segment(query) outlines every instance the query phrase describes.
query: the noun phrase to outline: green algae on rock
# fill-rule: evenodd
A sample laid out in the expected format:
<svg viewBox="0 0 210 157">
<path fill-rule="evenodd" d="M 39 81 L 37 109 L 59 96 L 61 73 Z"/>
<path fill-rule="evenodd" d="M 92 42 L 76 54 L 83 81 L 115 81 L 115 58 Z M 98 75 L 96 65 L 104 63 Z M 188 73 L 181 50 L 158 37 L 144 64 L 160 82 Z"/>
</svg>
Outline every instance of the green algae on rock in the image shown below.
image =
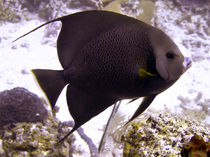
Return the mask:
<svg viewBox="0 0 210 157">
<path fill-rule="evenodd" d="M 176 115 L 172 115 L 171 113 L 166 112 L 157 114 L 153 113 L 148 119 L 141 121 L 137 121 L 132 123 L 131 127 L 127 129 L 121 140 L 124 146 L 123 153 L 124 157 L 131 157 L 163 156 L 167 156 L 171 157 L 180 156 L 181 149 L 185 141 L 189 140 L 194 133 L 200 134 L 205 139 L 209 141 L 210 140 L 209 133 L 210 135 L 210 130 L 209 126 L 198 121 L 188 120 L 181 116 Z"/>
</svg>

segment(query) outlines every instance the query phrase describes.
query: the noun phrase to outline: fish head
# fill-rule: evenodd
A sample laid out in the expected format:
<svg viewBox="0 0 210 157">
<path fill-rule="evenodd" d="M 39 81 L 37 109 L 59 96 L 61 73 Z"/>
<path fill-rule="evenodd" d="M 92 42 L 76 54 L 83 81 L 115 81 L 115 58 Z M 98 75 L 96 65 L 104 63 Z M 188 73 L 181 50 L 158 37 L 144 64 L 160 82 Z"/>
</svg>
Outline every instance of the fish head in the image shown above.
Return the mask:
<svg viewBox="0 0 210 157">
<path fill-rule="evenodd" d="M 190 68 L 192 63 L 190 59 L 191 58 L 185 57 L 183 55 L 175 43 L 163 32 L 159 30 L 156 29 L 151 32 L 150 37 L 154 55 L 155 57 L 156 65 L 156 69 L 159 74 L 163 79 L 167 81 L 176 80 L 188 69 Z"/>
</svg>

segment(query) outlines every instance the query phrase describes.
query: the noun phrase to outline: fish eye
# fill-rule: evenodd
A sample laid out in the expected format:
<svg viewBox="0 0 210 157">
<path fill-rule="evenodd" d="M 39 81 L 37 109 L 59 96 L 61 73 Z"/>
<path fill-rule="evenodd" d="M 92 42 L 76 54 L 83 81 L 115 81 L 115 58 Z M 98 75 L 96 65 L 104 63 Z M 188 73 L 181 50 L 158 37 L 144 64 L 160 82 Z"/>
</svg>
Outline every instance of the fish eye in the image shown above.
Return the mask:
<svg viewBox="0 0 210 157">
<path fill-rule="evenodd" d="M 167 51 L 166 56 L 168 59 L 173 59 L 175 57 L 174 53 L 170 52 L 168 52 Z"/>
</svg>

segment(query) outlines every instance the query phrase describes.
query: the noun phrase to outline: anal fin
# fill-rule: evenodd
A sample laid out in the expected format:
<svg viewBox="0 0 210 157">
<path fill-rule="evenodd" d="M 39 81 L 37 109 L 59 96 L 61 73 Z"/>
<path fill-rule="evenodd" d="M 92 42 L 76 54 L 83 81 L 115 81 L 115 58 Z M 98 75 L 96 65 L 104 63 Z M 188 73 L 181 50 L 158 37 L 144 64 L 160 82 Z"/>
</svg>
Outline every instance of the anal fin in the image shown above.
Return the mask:
<svg viewBox="0 0 210 157">
<path fill-rule="evenodd" d="M 87 90 L 83 89 L 80 88 L 71 84 L 67 86 L 67 102 L 70 113 L 74 120 L 75 124 L 72 130 L 65 136 L 61 139 L 59 143 L 63 141 L 65 138 L 76 130 L 82 125 L 103 111 L 110 106 L 116 102 L 118 101 L 113 98 L 109 97 L 102 93 L 101 95 L 100 92 L 91 92 Z"/>
<path fill-rule="evenodd" d="M 51 70 L 37 69 L 33 69 L 32 72 L 36 78 L 37 81 L 39 85 L 43 91 L 46 95 L 51 105 L 52 109 L 53 109 L 58 98 L 62 90 L 66 84 L 63 74 L 63 70 Z"/>
</svg>

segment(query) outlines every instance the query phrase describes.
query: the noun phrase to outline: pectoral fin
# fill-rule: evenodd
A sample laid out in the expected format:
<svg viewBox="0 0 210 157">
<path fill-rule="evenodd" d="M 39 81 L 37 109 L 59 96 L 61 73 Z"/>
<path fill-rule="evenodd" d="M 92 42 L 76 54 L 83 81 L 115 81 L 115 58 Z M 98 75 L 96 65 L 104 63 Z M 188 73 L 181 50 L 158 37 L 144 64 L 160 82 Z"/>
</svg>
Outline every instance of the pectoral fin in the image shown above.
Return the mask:
<svg viewBox="0 0 210 157">
<path fill-rule="evenodd" d="M 133 98 L 135 99 L 131 99 L 127 104 L 129 104 L 133 102 L 138 99 L 140 98 Z"/>
<path fill-rule="evenodd" d="M 149 105 L 151 104 L 154 99 L 155 99 L 156 95 L 149 95 L 151 96 L 144 97 L 144 99 L 142 101 L 140 105 L 134 114 L 131 118 L 126 124 L 128 124 L 130 122 L 146 110 Z"/>
</svg>

